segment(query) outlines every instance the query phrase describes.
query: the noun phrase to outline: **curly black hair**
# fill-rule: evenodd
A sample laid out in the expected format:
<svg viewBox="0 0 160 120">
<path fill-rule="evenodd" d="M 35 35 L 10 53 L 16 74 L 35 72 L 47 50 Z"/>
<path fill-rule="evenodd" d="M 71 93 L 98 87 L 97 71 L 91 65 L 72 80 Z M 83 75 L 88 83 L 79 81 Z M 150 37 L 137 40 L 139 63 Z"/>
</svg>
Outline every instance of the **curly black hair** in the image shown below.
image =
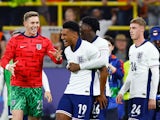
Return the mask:
<svg viewBox="0 0 160 120">
<path fill-rule="evenodd" d="M 100 30 L 100 27 L 98 19 L 94 17 L 89 16 L 85 16 L 87 17 L 82 18 L 82 23 L 84 23 L 90 26 L 95 33 L 97 30 Z"/>
</svg>

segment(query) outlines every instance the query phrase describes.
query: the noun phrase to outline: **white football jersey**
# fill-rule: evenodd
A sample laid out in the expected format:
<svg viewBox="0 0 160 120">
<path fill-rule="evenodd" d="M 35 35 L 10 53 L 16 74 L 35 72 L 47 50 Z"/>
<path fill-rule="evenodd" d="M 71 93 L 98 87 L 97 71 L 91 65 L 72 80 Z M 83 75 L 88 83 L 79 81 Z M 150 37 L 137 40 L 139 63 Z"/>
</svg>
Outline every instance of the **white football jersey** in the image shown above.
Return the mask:
<svg viewBox="0 0 160 120">
<path fill-rule="evenodd" d="M 109 57 L 109 52 L 108 41 L 102 38 L 97 36 L 93 42 L 92 43 L 93 45 L 97 47 L 100 53 L 100 55 L 98 59 L 92 59 L 92 61 L 87 62 L 80 64 L 80 68 L 84 70 L 87 69 L 96 69 L 100 68 L 104 66 L 108 67 Z M 100 95 L 100 88 L 99 77 L 99 73 L 98 71 L 95 75 L 94 86 L 94 96 Z M 107 90 L 106 95 L 109 96 L 110 96 L 110 91 L 109 84 L 110 83 L 106 82 L 106 92 Z"/>
<path fill-rule="evenodd" d="M 97 40 L 96 38 L 92 44 L 94 44 L 99 50 L 101 54 L 101 57 L 103 58 L 103 62 L 104 60 L 107 68 L 108 65 L 109 59 L 109 52 L 108 41 L 100 37 L 97 37 Z M 98 81 L 96 80 L 95 79 L 94 88 L 95 93 L 98 93 L 99 95 L 100 91 L 95 91 L 98 90 L 97 88 L 101 87 L 100 86 L 99 80 Z M 106 81 L 106 96 L 111 96 L 109 85 L 109 83 L 110 82 Z M 98 78 L 100 77 L 96 78 L 98 77 L 95 78 L 97 79 L 100 79 Z"/>
<path fill-rule="evenodd" d="M 86 70 L 80 70 L 76 72 L 71 72 L 70 79 L 68 84 L 64 93 L 67 94 L 85 95 L 93 95 L 93 84 L 95 75 L 95 71 L 91 70 L 84 69 Z M 100 55 L 100 53 L 96 47 L 90 43 L 86 41 L 79 39 L 78 41 L 79 45 L 75 51 L 72 51 L 70 46 L 69 46 L 65 49 L 65 53 L 68 63 L 73 62 L 79 64 L 83 63 L 88 62 L 93 59 L 97 59 Z"/>
<path fill-rule="evenodd" d="M 129 74 L 128 75 L 126 81 L 122 87 L 119 93 L 123 94 L 122 95 L 130 89 L 130 98 L 140 97 L 141 98 L 146 98 L 147 96 L 147 92 L 149 95 L 149 97 L 155 99 L 156 97 L 157 90 L 159 79 L 159 53 L 152 43 L 148 42 L 144 42 L 141 46 L 137 47 L 136 47 L 134 43 L 130 48 L 129 51 L 130 68 Z M 152 72 L 151 83 L 149 84 L 149 72 L 150 69 L 153 70 L 151 69 L 156 68 L 156 72 Z M 148 83 L 150 88 L 150 92 L 147 91 Z M 157 77 L 154 77 L 155 76 Z"/>
</svg>

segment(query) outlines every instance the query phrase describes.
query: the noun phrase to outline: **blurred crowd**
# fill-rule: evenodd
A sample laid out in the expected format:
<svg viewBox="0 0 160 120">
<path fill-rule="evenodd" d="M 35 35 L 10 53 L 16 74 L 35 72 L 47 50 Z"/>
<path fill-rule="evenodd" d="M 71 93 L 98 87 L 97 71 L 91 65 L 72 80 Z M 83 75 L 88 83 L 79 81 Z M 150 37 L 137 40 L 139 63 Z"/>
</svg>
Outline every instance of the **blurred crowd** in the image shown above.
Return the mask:
<svg viewBox="0 0 160 120">
<path fill-rule="evenodd" d="M 138 6 L 138 16 L 142 17 L 146 22 L 148 26 L 152 27 L 150 26 L 160 25 L 160 20 L 159 15 L 160 7 L 158 4 L 160 0 L 86 0 L 89 1 L 97 1 L 102 2 L 103 6 L 78 6 L 80 7 L 74 6 L 64 6 L 63 9 L 63 23 L 70 20 L 73 21 L 77 21 L 75 22 L 80 23 L 81 18 L 85 16 L 91 16 L 95 17 L 99 20 L 100 26 L 100 30 L 96 32 L 98 36 L 103 37 L 106 35 L 109 35 L 115 39 L 115 49 L 113 52 L 114 54 L 124 61 L 128 60 L 127 59 L 127 52 L 129 47 L 132 43 L 132 40 L 130 38 L 129 33 L 130 32 L 122 30 L 124 31 L 119 30 L 113 31 L 109 30 L 108 28 L 113 25 L 129 25 L 130 21 L 133 17 L 133 8 L 131 4 L 133 2 L 135 2 Z M 22 19 L 23 15 L 25 12 L 33 10 L 34 11 L 38 11 L 40 15 L 41 26 L 57 26 L 57 18 L 58 10 L 57 6 L 53 5 L 47 5 L 46 2 L 70 2 L 85 1 L 83 0 L 0 0 L 3 2 L 9 2 L 9 6 L 0 6 L 0 20 L 1 32 L 3 26 L 22 26 L 23 24 Z M 128 4 L 125 6 L 107 6 L 108 2 L 114 2 L 125 2 Z M 28 2 L 39 2 L 43 5 L 41 6 L 24 6 L 26 5 L 24 4 Z M 146 31 L 145 37 L 148 37 L 148 31 Z M 1 42 L 5 40 L 5 35 L 1 41 Z M 0 45 L 5 46 L 6 42 Z M 4 47 L 0 47 L 4 49 L 6 48 Z"/>
<path fill-rule="evenodd" d="M 68 6 L 64 6 L 63 11 L 63 22 L 70 21 L 74 21 L 78 23 L 82 22 L 80 20 L 85 16 L 92 16 L 98 19 L 98 20 L 100 24 L 100 29 L 101 30 L 97 31 L 97 35 L 103 38 L 107 35 L 111 36 L 114 40 L 114 49 L 112 53 L 125 64 L 128 60 L 128 54 L 129 48 L 132 44 L 132 41 L 129 34 L 128 30 L 126 31 L 117 30 L 115 31 L 111 31 L 110 32 L 109 27 L 113 25 L 128 25 L 129 27 L 130 22 L 133 17 L 133 8 L 131 4 L 132 2 L 136 2 L 136 3 L 138 7 L 138 16 L 142 17 L 146 22 L 148 26 L 152 27 L 150 26 L 160 25 L 160 14 L 159 16 L 160 8 L 160 0 L 0 0 L 3 2 L 10 2 L 9 6 L 0 6 L 0 54 L 0 59 L 3 54 L 7 41 L 4 34 L 2 30 L 3 26 L 22 26 L 23 22 L 22 19 L 25 12 L 33 10 L 34 11 L 38 11 L 40 15 L 40 19 L 42 27 L 43 26 L 57 26 L 57 18 L 58 10 L 57 6 L 47 5 L 46 6 L 46 2 L 59 2 L 66 1 L 64 2 L 71 1 L 69 2 L 84 1 L 101 1 L 103 5 L 103 6 L 82 6 L 78 6 L 80 7 L 74 6 L 70 7 Z M 108 2 L 112 2 L 110 1 L 125 2 L 128 4 L 125 6 L 107 6 Z M 24 5 L 28 2 L 41 2 L 43 6 L 26 6 Z M 60 44 L 56 44 L 57 46 L 55 47 L 59 47 L 58 45 L 63 48 L 64 48 L 63 44 L 61 39 L 59 37 L 59 40 Z M 148 31 L 147 30 L 145 36 L 147 39 L 149 35 Z M 65 60 L 65 55 L 64 58 Z"/>
<path fill-rule="evenodd" d="M 52 2 L 50 3 L 57 2 L 64 2 L 71 1 L 69 2 L 86 1 L 102 1 L 103 6 L 99 7 L 100 11 L 101 11 L 102 15 L 101 17 L 98 17 L 98 19 L 106 19 L 104 20 L 112 19 L 114 13 L 117 17 L 117 21 L 112 22 L 118 25 L 129 25 L 129 21 L 132 19 L 133 15 L 133 11 L 131 3 L 134 2 L 137 4 L 138 8 L 138 16 L 143 17 L 149 25 L 156 25 L 160 24 L 158 20 L 159 20 L 159 16 L 158 14 L 160 10 L 160 6 L 157 4 L 160 0 L 0 0 L 3 2 L 9 2 L 9 6 L 1 6 L 0 9 L 0 24 L 3 25 L 22 25 L 22 20 L 18 19 L 22 17 L 24 13 L 30 10 L 38 11 L 40 13 L 41 17 L 42 25 L 57 25 L 57 6 L 53 5 L 46 5 L 46 2 Z M 74 18 L 77 22 L 78 21 L 83 17 L 87 15 L 92 15 L 93 13 L 93 9 L 98 8 L 95 6 L 91 6 L 87 5 L 89 6 L 83 6 L 77 7 L 71 6 L 73 7 L 64 6 L 63 10 L 63 14 L 64 13 L 68 11 L 68 9 L 74 9 L 72 10 L 76 13 Z M 128 4 L 125 6 L 107 6 L 108 2 L 114 2 L 125 2 Z M 34 5 L 28 6 L 24 6 L 26 5 L 24 4 L 30 2 L 41 2 L 43 6 L 32 6 Z M 66 14 L 63 17 L 65 22 L 65 19 L 68 19 Z"/>
</svg>

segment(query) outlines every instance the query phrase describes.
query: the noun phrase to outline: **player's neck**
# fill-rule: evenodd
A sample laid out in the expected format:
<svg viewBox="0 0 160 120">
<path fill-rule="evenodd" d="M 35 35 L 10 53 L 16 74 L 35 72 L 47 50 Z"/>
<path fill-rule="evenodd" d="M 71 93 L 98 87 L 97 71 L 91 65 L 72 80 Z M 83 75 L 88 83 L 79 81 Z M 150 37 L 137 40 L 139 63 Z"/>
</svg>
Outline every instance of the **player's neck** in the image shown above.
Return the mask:
<svg viewBox="0 0 160 120">
<path fill-rule="evenodd" d="M 134 42 L 137 47 L 141 45 L 143 43 L 144 43 L 145 40 L 144 37 L 140 37 L 142 38 L 138 38 L 137 40 L 134 40 Z"/>
<path fill-rule="evenodd" d="M 37 32 L 36 34 L 32 34 L 26 31 L 25 33 L 24 31 L 24 35 L 30 37 L 32 37 L 37 36 Z"/>
<path fill-rule="evenodd" d="M 96 36 L 96 34 L 92 32 L 93 33 L 89 33 L 91 34 L 88 36 L 89 43 L 90 41 L 92 43 Z"/>
</svg>

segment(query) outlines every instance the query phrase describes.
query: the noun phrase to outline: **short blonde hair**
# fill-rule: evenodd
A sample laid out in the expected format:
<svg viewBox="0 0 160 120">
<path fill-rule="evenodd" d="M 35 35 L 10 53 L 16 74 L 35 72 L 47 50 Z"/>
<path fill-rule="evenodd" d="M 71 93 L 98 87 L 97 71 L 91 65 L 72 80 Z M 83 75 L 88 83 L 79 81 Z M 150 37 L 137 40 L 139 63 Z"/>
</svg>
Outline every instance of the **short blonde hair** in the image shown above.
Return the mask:
<svg viewBox="0 0 160 120">
<path fill-rule="evenodd" d="M 29 18 L 35 16 L 39 17 L 39 13 L 34 11 L 31 11 L 27 12 L 24 14 L 23 21 L 25 21 Z"/>
<path fill-rule="evenodd" d="M 133 19 L 130 21 L 130 24 L 135 23 L 139 24 L 140 26 L 144 26 L 144 29 L 146 27 L 146 23 L 144 19 L 141 17 L 137 17 Z"/>
</svg>

